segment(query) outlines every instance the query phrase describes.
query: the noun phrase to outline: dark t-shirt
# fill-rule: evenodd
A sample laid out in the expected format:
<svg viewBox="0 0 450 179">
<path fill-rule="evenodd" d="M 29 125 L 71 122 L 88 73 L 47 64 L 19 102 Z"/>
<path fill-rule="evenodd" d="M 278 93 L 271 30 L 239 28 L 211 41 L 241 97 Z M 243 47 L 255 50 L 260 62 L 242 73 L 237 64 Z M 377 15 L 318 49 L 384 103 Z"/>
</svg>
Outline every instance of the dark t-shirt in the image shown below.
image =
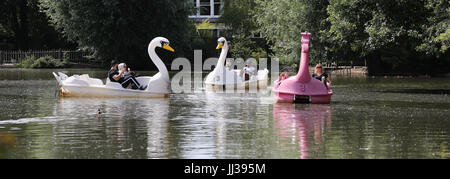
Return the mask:
<svg viewBox="0 0 450 179">
<path fill-rule="evenodd" d="M 313 77 L 321 81 L 323 76 L 324 77 L 325 77 L 326 80 L 328 77 L 329 76 L 325 73 L 320 74 L 322 75 L 318 75 L 314 73 L 313 72 L 312 77 Z"/>
<path fill-rule="evenodd" d="M 120 80 L 119 78 L 119 81 L 117 81 L 112 77 L 119 74 L 119 71 L 117 70 L 112 69 L 108 72 L 108 76 L 111 82 L 119 82 Z"/>
</svg>

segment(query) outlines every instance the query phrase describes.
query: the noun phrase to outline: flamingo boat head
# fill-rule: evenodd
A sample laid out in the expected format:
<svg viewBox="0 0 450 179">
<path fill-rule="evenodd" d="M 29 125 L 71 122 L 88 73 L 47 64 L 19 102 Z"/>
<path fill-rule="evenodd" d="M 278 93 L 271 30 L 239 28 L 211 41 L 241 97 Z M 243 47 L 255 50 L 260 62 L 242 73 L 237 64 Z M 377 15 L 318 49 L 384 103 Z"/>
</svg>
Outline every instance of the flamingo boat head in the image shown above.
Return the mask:
<svg viewBox="0 0 450 179">
<path fill-rule="evenodd" d="M 302 46 L 300 63 L 298 75 L 292 76 L 280 82 L 281 81 L 276 80 L 274 84 L 273 91 L 276 102 L 282 102 L 291 103 L 295 102 L 304 103 L 330 103 L 331 100 L 332 90 L 324 85 L 321 81 L 311 77 L 309 70 L 309 51 L 310 33 L 306 32 L 302 34 L 302 39 L 301 44 Z"/>
</svg>

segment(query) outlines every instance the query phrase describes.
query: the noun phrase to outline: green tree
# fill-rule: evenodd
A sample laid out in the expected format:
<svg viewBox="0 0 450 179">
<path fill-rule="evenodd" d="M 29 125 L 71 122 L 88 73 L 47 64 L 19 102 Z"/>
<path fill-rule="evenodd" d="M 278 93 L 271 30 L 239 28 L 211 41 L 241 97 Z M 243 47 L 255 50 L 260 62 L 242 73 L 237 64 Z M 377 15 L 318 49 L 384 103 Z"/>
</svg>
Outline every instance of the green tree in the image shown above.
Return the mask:
<svg viewBox="0 0 450 179">
<path fill-rule="evenodd" d="M 438 13 L 440 17 L 442 12 L 434 13 L 426 6 L 431 2 L 438 2 L 433 0 L 427 1 L 384 0 L 376 1 L 352 0 L 330 0 L 330 4 L 327 11 L 329 15 L 327 21 L 331 23 L 327 37 L 333 45 L 331 49 L 335 51 L 342 51 L 352 55 L 348 56 L 357 61 L 367 60 L 370 74 L 383 73 L 388 72 L 393 70 L 399 72 L 418 72 L 433 73 L 434 57 L 419 52 L 415 49 L 424 49 L 424 51 L 437 51 L 430 48 L 420 48 L 421 42 L 427 39 L 440 39 L 433 37 L 433 33 L 424 34 L 424 27 L 429 26 L 435 32 L 433 28 L 441 26 L 435 22 L 430 22 L 430 19 L 441 19 L 435 18 Z M 440 44 L 439 40 L 433 42 L 435 46 Z M 446 30 L 439 28 L 441 32 Z"/>
<path fill-rule="evenodd" d="M 238 58 L 261 57 L 261 51 L 266 48 L 266 42 L 258 39 L 252 39 L 252 33 L 258 34 L 259 32 L 258 26 L 253 15 L 253 10 L 256 5 L 255 0 L 228 0 L 224 1 L 223 12 L 219 20 L 222 23 L 224 23 L 228 30 L 224 33 L 226 38 L 231 41 L 232 51 L 232 56 Z M 259 55 L 252 55 L 257 54 Z"/>
<path fill-rule="evenodd" d="M 72 45 L 66 42 L 59 33 L 55 31 L 54 27 L 49 24 L 47 16 L 39 10 L 39 4 L 38 0 L 4 0 L 0 2 L 0 20 L 0 49 L 16 49 L 20 50 L 37 49 L 62 48 L 70 48 Z"/>
<path fill-rule="evenodd" d="M 300 57 L 300 49 L 301 33 L 307 31 L 312 33 L 311 40 L 311 45 L 310 52 L 311 62 L 314 63 L 321 61 L 326 61 L 328 55 L 326 49 L 327 43 L 326 39 L 321 38 L 321 31 L 325 29 L 329 26 L 326 20 L 327 16 L 327 12 L 326 9 L 328 5 L 328 0 L 304 0 L 290 1 L 268 0 L 255 0 L 256 4 L 253 13 L 254 17 L 259 28 L 265 37 L 272 45 L 271 49 L 274 51 L 276 57 L 280 58 L 280 63 L 295 66 L 297 65 Z"/>
<path fill-rule="evenodd" d="M 438 57 L 444 56 L 448 56 L 448 49 L 450 46 L 450 2 L 445 0 L 428 0 L 425 4 L 425 8 L 430 11 L 431 11 L 431 15 L 427 19 L 427 23 L 423 27 L 424 32 L 424 36 L 422 42 L 417 48 L 418 51 L 423 51 L 429 54 L 434 55 Z"/>
<path fill-rule="evenodd" d="M 10 35 L 16 43 L 14 44 L 14 48 L 18 49 L 27 50 L 28 46 L 29 37 L 28 39 L 29 27 L 29 18 L 27 17 L 29 9 L 27 0 L 6 0 L 1 2 L 0 8 L 1 8 L 0 12 L 2 17 L 1 20 L 2 28 L 5 34 L 10 34 Z"/>
<path fill-rule="evenodd" d="M 78 43 L 81 47 L 93 50 L 96 56 L 104 60 L 118 59 L 126 62 L 137 68 L 143 68 L 152 63 L 148 60 L 147 47 L 148 43 L 155 37 L 162 36 L 169 39 L 176 50 L 176 55 L 183 56 L 185 51 L 190 48 L 189 35 L 193 26 L 187 18 L 192 9 L 192 3 L 188 0 L 134 0 L 130 1 L 118 0 L 99 1 L 85 0 L 41 0 L 42 7 L 55 25 L 67 38 Z"/>
<path fill-rule="evenodd" d="M 251 13 L 251 9 L 256 5 L 254 0 L 228 0 L 224 1 L 224 5 L 222 10 L 223 12 L 220 18 L 220 22 L 224 23 L 229 29 L 230 35 L 240 34 L 244 34 L 248 35 L 254 31 L 257 30 L 255 21 Z"/>
</svg>

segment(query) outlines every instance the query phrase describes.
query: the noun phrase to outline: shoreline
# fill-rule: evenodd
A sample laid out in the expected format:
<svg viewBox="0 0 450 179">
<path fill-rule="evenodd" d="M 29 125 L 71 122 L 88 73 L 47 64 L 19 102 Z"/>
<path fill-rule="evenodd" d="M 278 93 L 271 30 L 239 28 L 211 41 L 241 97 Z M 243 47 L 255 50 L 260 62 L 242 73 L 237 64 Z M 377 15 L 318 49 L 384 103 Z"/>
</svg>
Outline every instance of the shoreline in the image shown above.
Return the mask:
<svg viewBox="0 0 450 179">
<path fill-rule="evenodd" d="M 334 70 L 330 68 L 325 68 L 325 72 L 331 75 L 342 76 L 354 76 L 377 77 L 390 77 L 394 76 L 401 77 L 426 77 L 424 78 L 439 77 L 450 78 L 450 73 L 434 74 L 433 75 L 417 73 L 382 73 L 374 75 L 368 75 L 367 71 L 367 67 L 360 66 L 356 66 L 352 68 L 340 69 Z M 79 64 L 73 63 L 68 66 L 70 67 L 62 68 L 25 68 L 19 67 L 14 64 L 0 64 L 0 69 L 37 69 L 35 70 L 42 69 L 106 69 L 100 65 L 84 64 Z M 281 66 L 280 64 L 280 69 L 285 69 L 279 72 L 286 71 L 291 75 L 295 75 L 298 71 L 298 70 L 288 66 Z M 314 67 L 310 65 L 309 70 L 311 74 L 314 71 Z"/>
<path fill-rule="evenodd" d="M 426 78 L 437 77 L 450 78 L 450 73 L 449 73 L 431 74 L 433 75 L 422 73 L 396 73 L 392 72 L 388 73 L 379 73 L 375 75 L 369 75 L 368 72 L 367 67 L 363 66 L 354 66 L 353 68 L 337 69 L 333 70 L 333 68 L 329 68 L 325 67 L 325 72 L 329 74 L 329 75 L 344 76 L 354 76 L 375 77 L 415 77 Z M 280 73 L 285 71 L 289 73 L 289 75 L 293 75 L 297 74 L 298 70 L 297 68 L 293 68 L 289 66 L 280 65 Z M 309 66 L 309 73 L 313 73 L 315 67 L 313 66 Z"/>
<path fill-rule="evenodd" d="M 70 63 L 69 63 L 68 67 L 62 68 L 54 68 L 57 69 L 90 69 L 95 68 L 101 69 L 105 68 L 100 65 L 88 64 Z M 0 69 L 53 69 L 51 68 L 24 68 L 20 67 L 15 64 L 10 63 L 8 64 L 0 64 Z"/>
</svg>

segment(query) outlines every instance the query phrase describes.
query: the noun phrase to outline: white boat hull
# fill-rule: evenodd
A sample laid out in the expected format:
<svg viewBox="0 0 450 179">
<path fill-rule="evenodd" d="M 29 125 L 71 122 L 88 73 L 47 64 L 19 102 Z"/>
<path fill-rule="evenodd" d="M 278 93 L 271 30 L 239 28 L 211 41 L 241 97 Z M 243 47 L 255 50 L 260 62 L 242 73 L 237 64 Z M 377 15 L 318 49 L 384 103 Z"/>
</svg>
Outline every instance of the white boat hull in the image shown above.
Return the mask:
<svg viewBox="0 0 450 179">
<path fill-rule="evenodd" d="M 204 82 L 206 90 L 241 90 L 266 89 L 268 84 L 268 69 L 260 70 L 256 75 L 250 76 L 250 80 L 246 81 L 242 81 L 241 82 L 242 78 L 238 76 L 240 70 L 226 70 L 225 73 L 219 73 L 215 76 L 214 72 L 210 73 Z M 215 78 L 221 79 L 223 80 L 214 80 Z M 226 78 L 223 78 L 225 74 Z"/>
<path fill-rule="evenodd" d="M 206 86 L 204 87 L 208 90 L 243 90 L 262 89 L 266 89 L 267 87 L 268 80 L 256 80 L 254 81 L 248 81 L 239 83 L 231 84 L 219 84 L 209 83 L 205 83 Z"/>
<path fill-rule="evenodd" d="M 166 66 L 158 56 L 155 51 L 156 47 L 161 48 L 174 52 L 174 50 L 169 45 L 169 40 L 163 37 L 156 37 L 150 42 L 147 50 L 150 58 L 159 70 L 159 72 L 153 76 L 137 77 L 136 80 L 140 85 L 147 85 L 146 89 L 142 90 L 134 90 L 122 87 L 122 85 L 118 83 L 109 81 L 108 77 L 105 85 L 102 80 L 95 78 L 90 78 L 88 74 L 68 76 L 61 72 L 55 73 L 54 71 L 53 74 L 60 86 L 60 96 L 65 97 L 125 97 L 148 98 L 165 98 L 169 97 L 170 89 L 169 90 L 170 84 L 169 75 Z"/>
<path fill-rule="evenodd" d="M 53 73 L 58 82 L 60 86 L 59 92 L 61 97 L 96 97 L 119 98 L 127 97 L 132 98 L 169 98 L 169 90 L 160 90 L 161 92 L 145 90 L 136 90 L 123 88 L 119 83 L 109 82 L 108 79 L 105 86 L 100 79 L 92 78 L 87 75 L 75 75 L 71 77 L 66 77 L 68 76 L 60 72 L 59 74 Z M 139 77 L 135 79 L 140 83 L 144 84 L 148 84 L 152 81 L 152 77 Z M 152 84 L 158 84 L 158 82 Z"/>
<path fill-rule="evenodd" d="M 126 97 L 131 98 L 168 98 L 170 94 L 166 93 L 153 93 L 146 91 L 127 89 L 113 89 L 105 87 L 78 86 L 74 86 L 64 85 L 60 87 L 60 96 L 63 97 L 96 97 L 115 98 L 113 97 L 120 98 Z"/>
</svg>

